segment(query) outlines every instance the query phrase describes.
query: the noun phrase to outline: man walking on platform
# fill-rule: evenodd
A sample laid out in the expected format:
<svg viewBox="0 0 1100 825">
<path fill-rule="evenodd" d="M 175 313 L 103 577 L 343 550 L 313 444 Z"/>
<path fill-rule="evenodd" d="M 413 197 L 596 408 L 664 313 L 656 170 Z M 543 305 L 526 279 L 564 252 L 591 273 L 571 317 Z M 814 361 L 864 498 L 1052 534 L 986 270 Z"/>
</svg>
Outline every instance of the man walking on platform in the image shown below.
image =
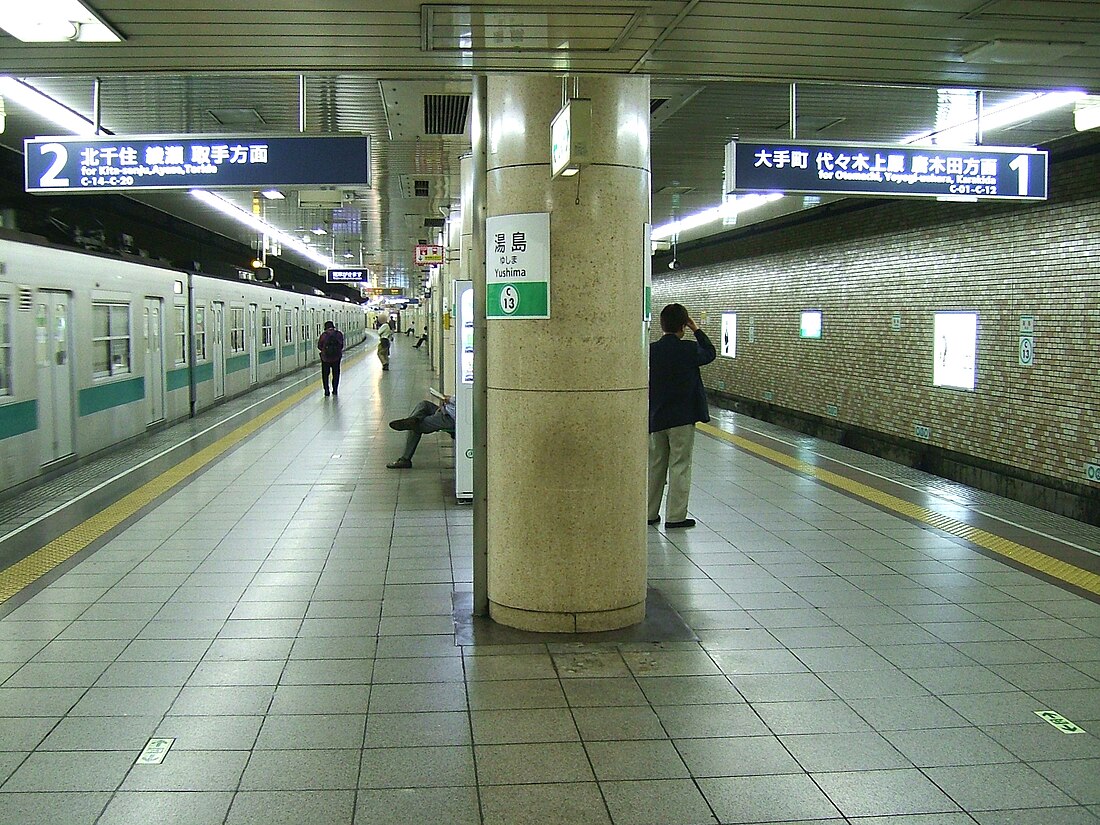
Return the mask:
<svg viewBox="0 0 1100 825">
<path fill-rule="evenodd" d="M 709 421 L 709 408 L 699 368 L 715 360 L 717 351 L 707 336 L 695 323 L 681 304 L 670 304 L 663 309 L 660 316 L 663 337 L 650 345 L 649 408 L 649 463 L 647 524 L 654 525 L 660 521 L 660 506 L 667 476 L 666 529 L 695 527 L 695 520 L 687 517 L 691 478 L 695 423 Z M 686 328 L 693 332 L 695 341 L 683 341 Z"/>
<path fill-rule="evenodd" d="M 338 393 L 341 361 L 345 343 L 344 335 L 337 329 L 333 321 L 325 321 L 324 328 L 317 342 L 317 348 L 320 353 L 322 382 L 325 396 L 330 396 L 330 373 L 331 375 L 331 394 L 335 397 Z"/>
</svg>

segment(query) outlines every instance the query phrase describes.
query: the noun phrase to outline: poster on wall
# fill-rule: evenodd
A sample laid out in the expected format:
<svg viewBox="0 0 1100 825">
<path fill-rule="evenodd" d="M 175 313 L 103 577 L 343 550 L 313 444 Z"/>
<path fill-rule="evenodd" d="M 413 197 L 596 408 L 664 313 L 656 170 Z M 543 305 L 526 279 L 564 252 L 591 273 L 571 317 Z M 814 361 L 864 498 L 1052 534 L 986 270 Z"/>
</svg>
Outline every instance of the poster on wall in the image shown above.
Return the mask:
<svg viewBox="0 0 1100 825">
<path fill-rule="evenodd" d="M 805 310 L 801 312 L 800 323 L 800 337 L 806 339 L 820 339 L 822 335 L 822 312 L 819 310 Z"/>
<path fill-rule="evenodd" d="M 970 390 L 975 389 L 975 375 L 978 314 L 971 312 L 942 312 L 934 314 L 934 356 L 933 385 Z"/>
<path fill-rule="evenodd" d="M 722 314 L 721 333 L 721 347 L 720 354 L 725 357 L 734 358 L 736 353 L 737 314 L 734 312 L 726 312 Z"/>
</svg>

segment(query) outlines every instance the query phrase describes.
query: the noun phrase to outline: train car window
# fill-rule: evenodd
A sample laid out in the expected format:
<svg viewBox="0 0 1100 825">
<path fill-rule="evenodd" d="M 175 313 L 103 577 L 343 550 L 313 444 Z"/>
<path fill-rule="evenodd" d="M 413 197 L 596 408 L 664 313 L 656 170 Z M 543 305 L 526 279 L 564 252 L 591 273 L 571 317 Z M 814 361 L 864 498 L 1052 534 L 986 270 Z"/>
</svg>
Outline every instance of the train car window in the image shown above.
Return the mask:
<svg viewBox="0 0 1100 825">
<path fill-rule="evenodd" d="M 194 339 L 195 357 L 196 361 L 203 361 L 207 360 L 207 355 L 206 308 L 202 306 L 196 306 L 194 312 Z"/>
<path fill-rule="evenodd" d="M 243 307 L 230 307 L 230 351 L 234 353 L 244 352 L 246 348 L 246 343 L 244 325 L 244 321 L 245 315 Z"/>
<path fill-rule="evenodd" d="M 284 340 L 284 344 L 293 344 L 293 333 L 294 331 L 293 316 L 292 312 L 288 309 L 285 316 Z"/>
<path fill-rule="evenodd" d="M 8 296 L 0 296 L 0 396 L 7 396 L 12 394 L 11 336 L 10 309 L 10 300 Z"/>
<path fill-rule="evenodd" d="M 274 344 L 273 333 L 273 309 L 264 307 L 261 311 L 261 347 L 271 348 Z"/>
<path fill-rule="evenodd" d="M 93 373 L 95 377 L 110 377 L 131 372 L 130 342 L 130 308 L 129 303 L 93 302 Z"/>
<path fill-rule="evenodd" d="M 176 344 L 174 358 L 176 364 L 181 364 L 186 361 L 187 353 L 187 336 L 186 313 L 186 307 L 182 306 L 174 306 L 175 322 L 175 340 Z"/>
</svg>

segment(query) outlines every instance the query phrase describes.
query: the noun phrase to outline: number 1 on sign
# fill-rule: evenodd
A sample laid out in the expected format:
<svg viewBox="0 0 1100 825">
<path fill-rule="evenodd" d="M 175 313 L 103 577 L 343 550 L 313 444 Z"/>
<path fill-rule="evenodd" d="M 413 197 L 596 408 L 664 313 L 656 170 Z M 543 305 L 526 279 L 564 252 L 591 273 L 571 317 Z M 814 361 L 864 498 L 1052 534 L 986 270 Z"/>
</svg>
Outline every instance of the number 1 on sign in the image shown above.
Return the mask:
<svg viewBox="0 0 1100 825">
<path fill-rule="evenodd" d="M 1019 196 L 1024 197 L 1028 196 L 1029 182 L 1029 161 L 1027 155 L 1019 155 L 1009 164 L 1009 168 L 1017 172 L 1018 180 L 1018 192 Z"/>
<path fill-rule="evenodd" d="M 502 311 L 507 314 L 512 314 L 517 310 L 519 302 L 519 297 L 518 292 L 513 286 L 509 285 L 504 287 L 500 294 L 500 303 Z"/>
</svg>

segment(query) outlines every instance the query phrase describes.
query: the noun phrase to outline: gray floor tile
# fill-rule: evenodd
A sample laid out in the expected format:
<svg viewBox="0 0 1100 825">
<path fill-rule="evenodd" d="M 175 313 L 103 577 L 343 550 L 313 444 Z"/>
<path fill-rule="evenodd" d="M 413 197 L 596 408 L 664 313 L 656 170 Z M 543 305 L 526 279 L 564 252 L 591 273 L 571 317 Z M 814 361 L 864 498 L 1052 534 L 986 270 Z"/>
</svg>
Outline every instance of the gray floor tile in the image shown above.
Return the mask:
<svg viewBox="0 0 1100 825">
<path fill-rule="evenodd" d="M 165 792 L 143 791 L 124 791 L 116 794 L 107 807 L 97 825 L 133 825 L 137 823 L 164 823 L 174 825 L 222 825 L 234 795 L 229 792 L 196 792 L 174 791 Z M 263 821 L 270 823 L 270 818 Z"/>
<path fill-rule="evenodd" d="M 412 823 L 447 823 L 451 825 L 480 825 L 481 821 L 476 788 L 447 787 L 443 788 L 387 789 L 367 789 L 358 791 L 354 821 L 379 825 L 408 825 Z M 522 820 L 506 820 L 518 825 Z"/>
<path fill-rule="evenodd" d="M 581 707 L 572 709 L 572 714 L 581 738 L 585 741 L 646 739 L 664 739 L 666 735 L 659 718 L 654 709 L 647 706 L 629 706 L 625 707 Z"/>
<path fill-rule="evenodd" d="M 82 717 L 72 716 L 62 719 L 38 748 L 43 751 L 69 750 L 76 751 L 126 751 L 132 754 L 141 753 L 162 718 L 159 714 L 155 716 L 130 716 Z"/>
<path fill-rule="evenodd" d="M 612 780 L 648 780 L 688 778 L 691 774 L 671 741 L 660 739 L 649 740 L 601 742 L 586 742 L 585 746 L 597 779 L 601 782 Z"/>
<path fill-rule="evenodd" d="M 522 743 L 575 741 L 579 739 L 578 727 L 568 709 L 545 709 L 474 711 L 470 714 L 475 744 L 481 745 Z"/>
<path fill-rule="evenodd" d="M 219 715 L 261 715 L 267 712 L 275 691 L 274 686 L 233 686 L 229 687 L 185 686 L 180 692 L 169 710 L 170 715 L 198 716 Z"/>
<path fill-rule="evenodd" d="M 228 816 L 225 821 L 226 825 L 253 825 L 260 822 L 266 825 L 333 825 L 352 822 L 355 805 L 355 793 L 351 791 L 241 791 L 235 795 Z"/>
<path fill-rule="evenodd" d="M 639 677 L 637 682 L 650 703 L 654 705 L 678 705 L 739 703 L 746 700 L 730 679 L 723 675 L 692 675 L 688 676 Z"/>
<path fill-rule="evenodd" d="M 1029 721 L 1023 724 L 982 726 L 982 731 L 1025 762 L 1048 760 L 1053 756 L 1063 759 L 1100 758 L 1100 738 L 1090 734 L 1067 735 L 1036 717 L 1035 721 Z"/>
<path fill-rule="evenodd" d="M 1087 759 L 1032 762 L 1030 766 L 1079 803 L 1086 805 L 1100 805 L 1100 758 Z"/>
<path fill-rule="evenodd" d="M 285 663 L 281 661 L 250 661 L 233 660 L 229 661 L 201 661 L 187 681 L 188 686 L 231 686 L 274 685 L 278 684 Z"/>
<path fill-rule="evenodd" d="M 359 782 L 359 787 L 372 789 L 389 788 L 413 788 L 471 786 L 475 784 L 474 760 L 473 751 L 469 746 L 443 747 L 373 748 L 363 751 Z"/>
<path fill-rule="evenodd" d="M 163 715 L 176 699 L 180 691 L 180 687 L 143 687 L 133 688 L 113 687 L 111 688 L 90 688 L 69 712 L 69 716 L 123 716 L 138 709 L 142 715 Z"/>
<path fill-rule="evenodd" d="M 183 716 L 168 716 L 159 724 L 155 736 L 175 738 L 172 750 L 250 750 L 255 742 L 263 717 L 259 715 L 187 715 Z"/>
<path fill-rule="evenodd" d="M 370 714 L 367 719 L 365 741 L 366 747 L 409 747 L 471 744 L 470 714 L 461 712 L 435 712 L 431 713 L 410 713 Z"/>
<path fill-rule="evenodd" d="M 253 752 L 240 783 L 241 790 L 332 790 L 353 789 L 357 787 L 359 771 L 359 749 L 338 750 L 270 750 Z"/>
<path fill-rule="evenodd" d="M 974 819 L 981 825 L 1096 825 L 1100 820 L 1100 811 L 1083 807 L 1069 807 L 1065 808 L 1041 808 L 1000 812 L 975 812 Z"/>
<path fill-rule="evenodd" d="M 61 718 L 49 717 L 29 717 L 0 717 L 0 751 L 29 752 L 37 747 L 47 736 L 57 724 Z"/>
<path fill-rule="evenodd" d="M 802 769 L 779 740 L 772 736 L 732 737 L 688 739 L 675 740 L 676 748 L 693 777 L 747 776 L 792 773 L 803 773 Z"/>
<path fill-rule="evenodd" d="M 135 757 L 134 753 L 98 751 L 82 751 L 78 752 L 39 752 L 30 754 L 2 788 L 4 792 L 61 791 L 113 791 L 121 784 Z"/>
<path fill-rule="evenodd" d="M 959 810 L 958 805 L 916 768 L 832 773 L 816 773 L 811 777 L 842 813 L 848 817 L 950 812 Z"/>
<path fill-rule="evenodd" d="M 188 680 L 195 668 L 195 664 L 189 661 L 177 662 L 159 662 L 153 663 L 129 661 L 117 661 L 106 668 L 95 684 L 95 688 L 173 687 L 182 687 Z"/>
<path fill-rule="evenodd" d="M 780 775 L 763 777 L 703 778 L 697 783 L 722 823 L 753 823 L 825 819 L 841 816 L 836 808 L 807 775 Z"/>
<path fill-rule="evenodd" d="M 911 763 L 881 735 L 872 731 L 859 732 L 790 735 L 780 736 L 781 740 L 807 772 L 880 770 L 885 769 L 910 767 Z"/>
<path fill-rule="evenodd" d="M 922 697 L 880 698 L 849 700 L 852 707 L 878 731 L 899 730 L 910 730 L 932 728 L 967 727 L 970 723 L 936 697 Z"/>
<path fill-rule="evenodd" d="M 342 749 L 363 747 L 366 720 L 366 714 L 344 714 L 340 715 L 274 715 L 266 717 L 255 744 L 256 750 L 277 749 Z"/>
<path fill-rule="evenodd" d="M 670 739 L 751 736 L 767 735 L 771 732 L 753 709 L 747 705 L 726 704 L 718 706 L 668 706 L 656 708 L 656 712 L 667 735 Z"/>
<path fill-rule="evenodd" d="M 1015 756 L 977 728 L 950 728 L 933 730 L 891 731 L 884 733 L 885 738 L 917 767 L 961 766 L 981 764 L 993 764 L 1019 761 Z"/>
<path fill-rule="evenodd" d="M 15 771 L 26 758 L 30 754 L 22 752 L 4 751 L 0 753 L 0 788 Z"/>
<path fill-rule="evenodd" d="M 135 764 L 122 786 L 122 790 L 131 791 L 231 791 L 236 790 L 249 755 L 247 751 L 190 751 L 173 747 L 160 765 Z"/>
<path fill-rule="evenodd" d="M 548 653 L 502 656 L 468 656 L 465 661 L 466 679 L 470 681 L 552 679 L 557 677 L 553 660 Z"/>
<path fill-rule="evenodd" d="M 871 730 L 869 724 L 847 705 L 839 701 L 820 701 L 802 702 L 787 702 L 757 703 L 752 707 L 763 719 L 772 732 L 778 735 L 793 734 L 857 732 Z"/>
<path fill-rule="evenodd" d="M 593 781 L 594 777 L 585 749 L 579 742 L 545 742 L 536 744 L 480 745 L 475 748 L 479 785 L 508 785 L 548 783 L 552 782 L 573 783 Z"/>
<path fill-rule="evenodd" d="M 3 792 L 0 808 L 0 825 L 29 825 L 33 823 L 63 823 L 67 825 L 93 825 L 111 798 L 111 793 L 49 793 L 41 792 L 27 793 Z"/>
<path fill-rule="evenodd" d="M 275 689 L 269 713 L 274 714 L 326 714 L 367 713 L 372 688 L 368 685 L 281 685 Z"/>
<path fill-rule="evenodd" d="M 463 662 L 457 657 L 425 657 L 421 658 L 392 658 L 375 660 L 372 681 L 376 684 L 425 682 L 460 682 L 464 680 Z M 498 659 L 523 657 L 473 657 L 481 661 L 494 661 Z M 554 678 L 553 669 L 549 668 L 547 676 Z"/>
<path fill-rule="evenodd" d="M 370 659 L 342 659 L 334 660 L 312 659 L 301 659 L 278 664 L 283 668 L 278 684 L 285 685 L 363 685 L 372 683 L 376 665 L 375 661 Z"/>
<path fill-rule="evenodd" d="M 770 702 L 832 700 L 837 698 L 832 689 L 814 673 L 782 673 L 778 674 L 760 674 L 736 675 L 731 677 L 734 686 L 741 695 L 750 702 Z"/>
<path fill-rule="evenodd" d="M 375 713 L 441 711 L 461 711 L 467 708 L 466 689 L 463 683 L 416 683 L 414 684 L 393 684 L 375 685 L 370 689 L 369 711 Z"/>
<path fill-rule="evenodd" d="M 1072 806 L 1075 802 L 1034 770 L 1024 764 L 1002 764 L 958 767 L 926 768 L 924 773 L 968 812 L 987 810 L 1006 810 L 1066 806 Z"/>
<path fill-rule="evenodd" d="M 12 667 L 12 674 L 3 684 L 5 688 L 43 688 L 90 687 L 107 667 L 107 662 L 30 662 L 20 668 Z"/>
<path fill-rule="evenodd" d="M 555 679 L 542 679 L 538 680 L 494 681 L 469 682 L 465 687 L 470 710 L 496 710 L 530 708 L 544 708 L 565 707 L 567 703 L 562 683 Z M 645 699 L 632 680 L 628 680 L 635 690 L 641 704 L 645 704 Z M 568 690 L 576 680 L 566 680 L 565 686 Z M 604 683 L 612 680 L 597 680 Z"/>
<path fill-rule="evenodd" d="M 618 651 L 594 651 L 592 652 L 557 652 L 552 655 L 560 679 L 619 677 L 631 677 L 631 672 Z"/>
<path fill-rule="evenodd" d="M 619 781 L 601 782 L 600 786 L 605 798 L 613 820 L 618 825 L 662 825 L 672 822 L 688 825 L 717 822 L 706 800 L 691 780 L 665 779 L 645 781 Z"/>
<path fill-rule="evenodd" d="M 79 701 L 86 691 L 82 688 L 0 688 L 0 717 L 11 716 L 38 716 L 57 717 L 65 714 Z"/>
</svg>

